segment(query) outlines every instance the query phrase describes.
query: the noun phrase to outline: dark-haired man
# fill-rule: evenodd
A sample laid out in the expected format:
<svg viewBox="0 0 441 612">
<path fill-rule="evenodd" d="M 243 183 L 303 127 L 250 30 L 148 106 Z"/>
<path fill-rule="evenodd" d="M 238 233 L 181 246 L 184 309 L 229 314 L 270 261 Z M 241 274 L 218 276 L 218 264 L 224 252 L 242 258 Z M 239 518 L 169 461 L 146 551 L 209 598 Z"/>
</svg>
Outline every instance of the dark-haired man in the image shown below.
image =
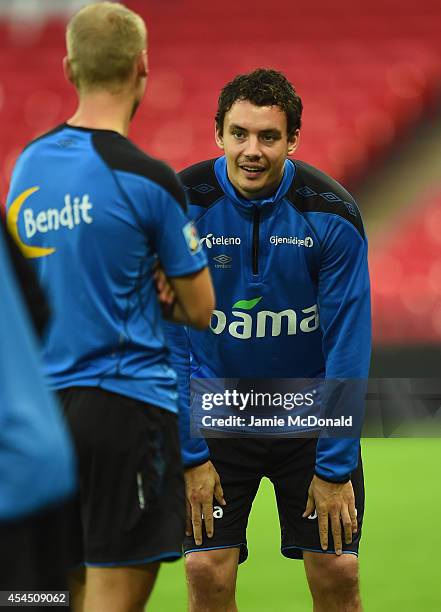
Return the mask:
<svg viewBox="0 0 441 612">
<path fill-rule="evenodd" d="M 210 329 L 203 333 L 170 328 L 170 337 L 181 384 L 181 401 L 188 412 L 189 378 L 287 378 L 366 379 L 370 355 L 370 301 L 366 239 L 360 215 L 352 196 L 338 183 L 320 171 L 304 163 L 287 159 L 298 148 L 302 103 L 291 84 L 280 72 L 260 69 L 235 78 L 221 92 L 216 120 L 216 141 L 225 156 L 197 164 L 180 173 L 190 195 L 191 213 L 206 245 L 218 301 Z M 187 495 L 192 525 L 187 524 L 186 563 L 191 611 L 236 611 L 235 592 L 237 565 L 247 558 L 246 527 L 251 506 L 262 476 L 268 476 L 274 484 L 282 532 L 282 552 L 286 557 L 303 559 L 316 612 L 360 610 L 357 555 L 364 509 L 364 491 L 358 439 L 276 439 L 210 438 L 206 441 L 189 438 L 185 444 Z M 219 505 L 213 521 L 213 494 Z"/>
</svg>

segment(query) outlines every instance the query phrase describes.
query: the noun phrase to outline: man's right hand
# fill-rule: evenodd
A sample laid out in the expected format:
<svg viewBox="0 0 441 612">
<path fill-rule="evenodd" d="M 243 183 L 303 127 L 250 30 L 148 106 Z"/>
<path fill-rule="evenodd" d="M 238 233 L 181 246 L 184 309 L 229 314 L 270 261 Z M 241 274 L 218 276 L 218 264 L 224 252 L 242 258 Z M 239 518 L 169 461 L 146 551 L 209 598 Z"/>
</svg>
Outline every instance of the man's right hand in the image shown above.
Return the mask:
<svg viewBox="0 0 441 612">
<path fill-rule="evenodd" d="M 186 524 L 186 535 L 190 537 L 193 533 L 196 545 L 202 545 L 202 522 L 205 521 L 205 530 L 208 537 L 212 538 L 214 531 L 213 508 L 213 496 L 222 507 L 226 505 L 223 494 L 220 478 L 211 461 L 205 463 L 185 470 L 186 497 L 187 501 Z"/>
</svg>

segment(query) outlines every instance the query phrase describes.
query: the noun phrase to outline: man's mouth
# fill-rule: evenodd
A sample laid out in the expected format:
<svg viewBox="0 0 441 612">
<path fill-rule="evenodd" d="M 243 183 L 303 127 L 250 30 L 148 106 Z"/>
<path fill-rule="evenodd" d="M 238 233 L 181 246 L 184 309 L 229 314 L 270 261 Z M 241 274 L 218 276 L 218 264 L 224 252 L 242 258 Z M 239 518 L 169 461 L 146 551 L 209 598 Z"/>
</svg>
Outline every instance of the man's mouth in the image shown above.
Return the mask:
<svg viewBox="0 0 441 612">
<path fill-rule="evenodd" d="M 265 171 L 265 167 L 259 166 L 248 164 L 240 164 L 240 166 L 239 166 L 247 175 L 251 175 L 256 176 L 260 175 Z"/>
</svg>

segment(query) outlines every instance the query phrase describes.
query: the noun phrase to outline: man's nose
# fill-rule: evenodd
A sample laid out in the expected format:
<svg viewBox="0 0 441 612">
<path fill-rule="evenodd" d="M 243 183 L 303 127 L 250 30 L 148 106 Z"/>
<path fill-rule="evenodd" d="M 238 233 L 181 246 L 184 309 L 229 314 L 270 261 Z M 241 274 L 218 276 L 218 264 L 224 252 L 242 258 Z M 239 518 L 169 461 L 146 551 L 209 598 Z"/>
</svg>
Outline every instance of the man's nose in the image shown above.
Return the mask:
<svg viewBox="0 0 441 612">
<path fill-rule="evenodd" d="M 247 139 L 246 146 L 244 151 L 244 155 L 251 159 L 252 158 L 260 158 L 261 156 L 258 137 L 251 136 Z"/>
</svg>

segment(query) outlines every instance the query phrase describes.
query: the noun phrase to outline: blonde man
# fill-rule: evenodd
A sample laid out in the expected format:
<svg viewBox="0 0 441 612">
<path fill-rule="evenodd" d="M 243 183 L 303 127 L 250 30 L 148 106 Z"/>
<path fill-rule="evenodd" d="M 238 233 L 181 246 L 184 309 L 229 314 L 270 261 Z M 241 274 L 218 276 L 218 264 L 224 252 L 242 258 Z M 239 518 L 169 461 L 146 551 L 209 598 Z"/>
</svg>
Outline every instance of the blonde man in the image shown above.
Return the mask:
<svg viewBox="0 0 441 612">
<path fill-rule="evenodd" d="M 72 597 L 75 609 L 87 612 L 131 612 L 143 610 L 154 584 L 160 561 L 179 558 L 184 527 L 184 490 L 178 438 L 175 373 L 170 369 L 157 293 L 164 302 L 165 279 L 152 271 L 159 262 L 176 297 L 162 314 L 171 320 L 202 329 L 208 325 L 214 301 L 210 278 L 195 229 L 186 217 L 184 192 L 171 168 L 143 153 L 127 139 L 130 121 L 143 97 L 148 73 L 146 27 L 141 18 L 121 4 L 106 2 L 86 6 L 73 17 L 67 28 L 67 56 L 64 61 L 65 76 L 76 86 L 79 102 L 76 112 L 67 122 L 29 145 L 17 162 L 8 199 L 8 222 L 11 231 L 33 263 L 50 296 L 55 314 L 45 341 L 43 358 L 46 375 L 59 392 L 76 445 L 80 477 L 78 524 L 81 549 L 80 566 L 73 575 Z"/>
</svg>

